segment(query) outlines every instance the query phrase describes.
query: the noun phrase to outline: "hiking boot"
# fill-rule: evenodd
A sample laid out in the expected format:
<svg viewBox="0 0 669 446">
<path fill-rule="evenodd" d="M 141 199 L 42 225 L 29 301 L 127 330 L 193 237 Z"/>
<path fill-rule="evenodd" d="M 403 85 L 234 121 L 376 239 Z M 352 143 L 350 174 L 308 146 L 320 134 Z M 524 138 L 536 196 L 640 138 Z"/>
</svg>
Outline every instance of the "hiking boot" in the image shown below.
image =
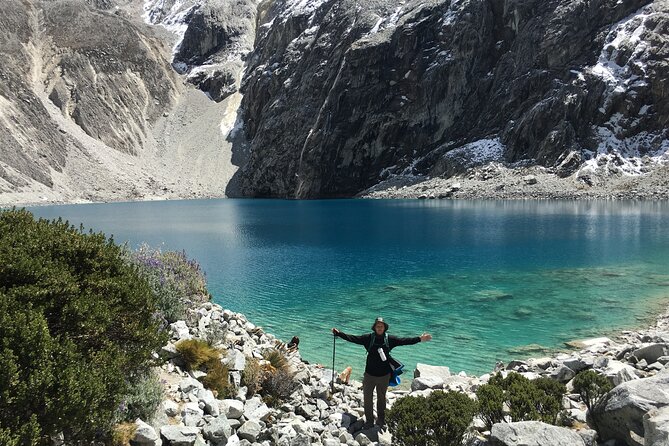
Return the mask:
<svg viewBox="0 0 669 446">
<path fill-rule="evenodd" d="M 370 422 L 365 422 L 362 427 L 362 430 L 368 430 L 373 428 L 374 426 L 374 424 Z"/>
</svg>

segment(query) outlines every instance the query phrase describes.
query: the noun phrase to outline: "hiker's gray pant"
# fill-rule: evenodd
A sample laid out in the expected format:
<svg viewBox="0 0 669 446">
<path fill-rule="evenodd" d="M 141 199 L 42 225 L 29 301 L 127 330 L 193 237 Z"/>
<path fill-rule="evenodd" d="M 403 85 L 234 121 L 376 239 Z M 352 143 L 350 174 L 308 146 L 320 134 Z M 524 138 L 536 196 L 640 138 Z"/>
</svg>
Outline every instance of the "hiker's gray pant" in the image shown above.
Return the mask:
<svg viewBox="0 0 669 446">
<path fill-rule="evenodd" d="M 372 376 L 366 373 L 365 372 L 363 379 L 364 408 L 366 423 L 371 425 L 374 421 L 373 410 L 373 393 L 376 388 L 377 395 L 377 410 L 378 424 L 385 424 L 386 393 L 389 385 L 390 374 L 379 377 Z"/>
</svg>

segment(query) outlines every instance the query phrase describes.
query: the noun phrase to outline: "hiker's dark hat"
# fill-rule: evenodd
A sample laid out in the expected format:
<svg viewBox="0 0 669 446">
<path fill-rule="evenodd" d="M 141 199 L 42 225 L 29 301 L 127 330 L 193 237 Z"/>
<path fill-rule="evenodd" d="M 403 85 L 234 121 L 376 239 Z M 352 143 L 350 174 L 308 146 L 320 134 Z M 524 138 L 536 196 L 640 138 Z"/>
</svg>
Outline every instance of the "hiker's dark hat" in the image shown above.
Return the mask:
<svg viewBox="0 0 669 446">
<path fill-rule="evenodd" d="M 387 331 L 389 327 L 388 323 L 386 323 L 382 317 L 377 317 L 374 322 L 371 328 L 373 332 L 374 330 L 374 328 L 377 322 L 381 322 L 384 324 L 385 330 L 383 331 Z"/>
</svg>

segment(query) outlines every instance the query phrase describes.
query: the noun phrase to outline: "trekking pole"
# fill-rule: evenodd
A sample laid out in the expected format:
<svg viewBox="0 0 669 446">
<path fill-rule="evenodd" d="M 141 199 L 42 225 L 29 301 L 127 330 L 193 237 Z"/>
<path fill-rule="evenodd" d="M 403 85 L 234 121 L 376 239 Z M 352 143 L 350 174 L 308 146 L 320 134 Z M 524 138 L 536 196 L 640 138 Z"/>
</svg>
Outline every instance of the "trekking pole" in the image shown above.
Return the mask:
<svg viewBox="0 0 669 446">
<path fill-rule="evenodd" d="M 336 344 L 336 340 L 337 336 L 333 332 L 333 347 L 332 368 L 331 390 L 332 394 L 334 394 L 334 390 L 335 370 L 335 364 Z"/>
</svg>

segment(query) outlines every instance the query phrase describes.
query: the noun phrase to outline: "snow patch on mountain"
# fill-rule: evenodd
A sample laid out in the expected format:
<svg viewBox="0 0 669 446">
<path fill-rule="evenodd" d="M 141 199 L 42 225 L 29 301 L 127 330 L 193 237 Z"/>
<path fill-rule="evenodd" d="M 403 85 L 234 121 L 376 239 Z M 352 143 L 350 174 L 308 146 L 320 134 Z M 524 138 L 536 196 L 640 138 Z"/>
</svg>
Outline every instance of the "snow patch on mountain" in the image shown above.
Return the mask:
<svg viewBox="0 0 669 446">
<path fill-rule="evenodd" d="M 635 83 L 641 82 L 646 70 L 646 66 L 643 60 L 648 48 L 647 42 L 642 37 L 646 30 L 646 20 L 653 15 L 643 8 L 612 27 L 606 38 L 604 46 L 595 65 L 586 69 L 593 75 L 602 79 L 615 92 L 620 93 L 625 91 Z"/>
<path fill-rule="evenodd" d="M 143 18 L 146 23 L 152 25 L 160 25 L 172 33 L 176 36 L 176 42 L 172 49 L 173 57 L 178 51 L 188 26 L 187 19 L 189 13 L 197 6 L 197 2 L 193 0 L 145 0 Z"/>
<path fill-rule="evenodd" d="M 445 154 L 444 158 L 451 160 L 465 161 L 465 167 L 471 167 L 496 161 L 502 161 L 505 149 L 499 138 L 493 138 L 491 139 L 483 139 L 469 143 L 463 146 L 450 151 Z"/>
</svg>

